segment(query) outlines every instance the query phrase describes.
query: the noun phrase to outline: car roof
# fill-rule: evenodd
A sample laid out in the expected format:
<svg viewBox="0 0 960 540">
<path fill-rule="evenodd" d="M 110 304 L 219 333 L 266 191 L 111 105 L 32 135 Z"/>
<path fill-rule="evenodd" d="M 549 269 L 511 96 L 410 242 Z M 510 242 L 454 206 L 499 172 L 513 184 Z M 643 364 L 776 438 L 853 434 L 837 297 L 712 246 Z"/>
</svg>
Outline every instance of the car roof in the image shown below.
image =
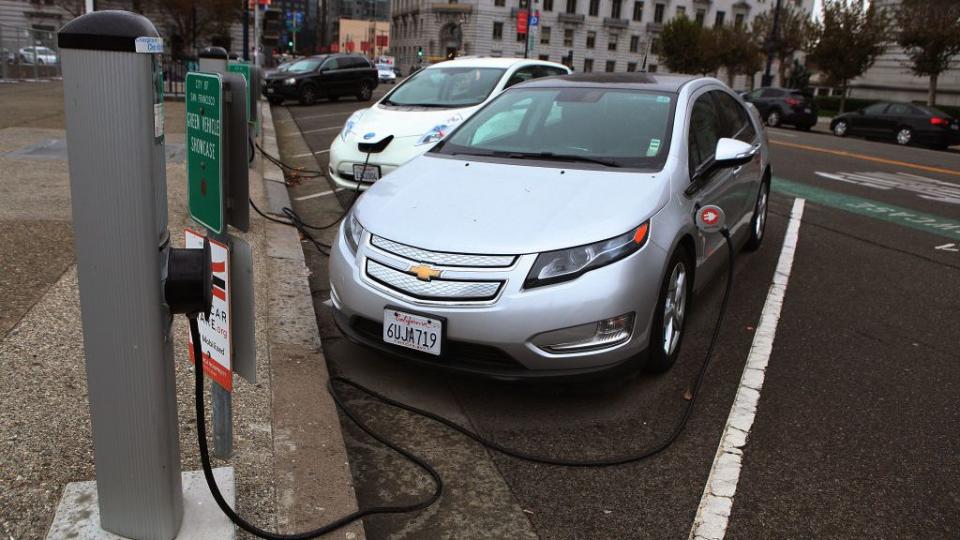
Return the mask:
<svg viewBox="0 0 960 540">
<path fill-rule="evenodd" d="M 535 79 L 517 85 L 527 87 L 606 87 L 647 90 L 676 93 L 687 83 L 697 80 L 713 80 L 700 76 L 678 75 L 662 75 L 643 72 L 619 73 L 576 73 L 564 76 Z"/>
<path fill-rule="evenodd" d="M 546 65 L 564 67 L 560 64 L 541 60 L 524 58 L 500 57 L 461 57 L 437 63 L 427 67 L 426 69 L 445 67 L 480 67 L 503 68 L 509 68 L 518 64 L 539 65 Z"/>
</svg>

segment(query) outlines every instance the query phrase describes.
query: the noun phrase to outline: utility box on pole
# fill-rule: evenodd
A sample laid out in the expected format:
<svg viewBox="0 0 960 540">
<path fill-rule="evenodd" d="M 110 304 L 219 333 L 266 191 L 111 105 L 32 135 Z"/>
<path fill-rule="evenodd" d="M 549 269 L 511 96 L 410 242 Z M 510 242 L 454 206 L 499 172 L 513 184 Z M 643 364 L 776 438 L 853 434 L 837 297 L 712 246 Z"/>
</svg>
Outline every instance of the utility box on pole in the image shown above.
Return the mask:
<svg viewBox="0 0 960 540">
<path fill-rule="evenodd" d="M 126 538 L 168 540 L 176 536 L 181 524 L 183 509 L 171 325 L 172 317 L 161 294 L 169 247 L 167 216 L 161 65 L 162 41 L 152 22 L 142 16 L 122 11 L 98 11 L 76 18 L 62 28 L 57 39 L 61 50 L 72 208 L 101 528 Z"/>
</svg>

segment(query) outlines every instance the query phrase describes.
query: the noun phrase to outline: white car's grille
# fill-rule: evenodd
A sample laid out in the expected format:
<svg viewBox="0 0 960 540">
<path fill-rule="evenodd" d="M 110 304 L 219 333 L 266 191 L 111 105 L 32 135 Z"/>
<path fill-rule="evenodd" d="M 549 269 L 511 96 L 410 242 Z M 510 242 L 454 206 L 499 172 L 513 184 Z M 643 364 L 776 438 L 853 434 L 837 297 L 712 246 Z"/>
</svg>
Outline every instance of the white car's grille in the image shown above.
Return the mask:
<svg viewBox="0 0 960 540">
<path fill-rule="evenodd" d="M 378 248 L 411 261 L 429 263 L 441 266 L 470 267 L 483 268 L 506 268 L 512 266 L 516 259 L 514 255 L 487 255 L 454 253 L 431 251 L 406 245 L 377 236 L 371 235 L 371 244 Z"/>
<path fill-rule="evenodd" d="M 366 265 L 366 273 L 369 278 L 395 291 L 420 300 L 447 301 L 486 301 L 494 299 L 504 282 L 499 280 L 475 281 L 448 280 L 440 278 L 434 278 L 428 281 L 419 280 L 414 274 L 396 269 L 368 258 Z"/>
</svg>

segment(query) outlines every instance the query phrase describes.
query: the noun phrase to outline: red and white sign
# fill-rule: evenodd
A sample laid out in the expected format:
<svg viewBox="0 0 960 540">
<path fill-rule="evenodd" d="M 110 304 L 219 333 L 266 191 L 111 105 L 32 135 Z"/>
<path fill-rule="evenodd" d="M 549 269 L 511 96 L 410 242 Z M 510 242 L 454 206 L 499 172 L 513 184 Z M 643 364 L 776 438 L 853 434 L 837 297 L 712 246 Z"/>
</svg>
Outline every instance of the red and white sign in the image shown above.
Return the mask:
<svg viewBox="0 0 960 540">
<path fill-rule="evenodd" d="M 230 331 L 229 250 L 227 246 L 210 238 L 213 280 L 212 293 L 212 305 L 209 317 L 198 317 L 200 336 L 202 344 L 204 373 L 226 390 L 232 392 L 232 356 Z M 204 236 L 189 229 L 185 229 L 185 248 L 202 248 Z M 192 340 L 188 334 L 189 355 L 190 361 L 195 363 Z"/>
<path fill-rule="evenodd" d="M 702 231 L 708 233 L 718 232 L 723 228 L 725 220 L 723 210 L 719 207 L 715 205 L 706 205 L 698 210 L 696 216 L 696 223 L 698 228 Z"/>
<path fill-rule="evenodd" d="M 709 208 L 702 210 L 702 218 L 703 222 L 707 225 L 712 226 L 717 224 L 719 220 L 719 216 L 716 212 Z"/>
<path fill-rule="evenodd" d="M 528 13 L 525 9 L 521 9 L 517 14 L 517 33 L 522 34 L 527 34 Z"/>
</svg>

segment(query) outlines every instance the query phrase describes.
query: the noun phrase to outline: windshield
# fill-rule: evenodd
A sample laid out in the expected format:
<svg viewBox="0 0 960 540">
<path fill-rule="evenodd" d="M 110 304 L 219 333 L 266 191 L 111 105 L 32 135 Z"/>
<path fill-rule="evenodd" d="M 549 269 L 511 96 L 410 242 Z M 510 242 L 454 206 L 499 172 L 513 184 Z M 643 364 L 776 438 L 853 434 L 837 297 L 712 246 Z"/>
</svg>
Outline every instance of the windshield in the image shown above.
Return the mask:
<svg viewBox="0 0 960 540">
<path fill-rule="evenodd" d="M 515 88 L 499 96 L 485 108 L 467 120 L 439 146 L 433 150 L 438 153 L 531 158 L 564 161 L 589 161 L 614 167 L 661 168 L 666 158 L 672 126 L 674 95 L 625 89 L 593 88 Z"/>
<path fill-rule="evenodd" d="M 304 59 L 290 64 L 284 71 L 294 73 L 301 73 L 313 71 L 320 65 L 323 59 Z"/>
<path fill-rule="evenodd" d="M 393 66 L 389 64 L 377 64 L 377 68 L 378 70 L 387 71 L 391 71 L 393 70 Z"/>
<path fill-rule="evenodd" d="M 468 107 L 482 103 L 490 94 L 505 71 L 498 68 L 438 67 L 419 71 L 389 95 L 384 104 L 391 105 L 437 107 Z"/>
</svg>

